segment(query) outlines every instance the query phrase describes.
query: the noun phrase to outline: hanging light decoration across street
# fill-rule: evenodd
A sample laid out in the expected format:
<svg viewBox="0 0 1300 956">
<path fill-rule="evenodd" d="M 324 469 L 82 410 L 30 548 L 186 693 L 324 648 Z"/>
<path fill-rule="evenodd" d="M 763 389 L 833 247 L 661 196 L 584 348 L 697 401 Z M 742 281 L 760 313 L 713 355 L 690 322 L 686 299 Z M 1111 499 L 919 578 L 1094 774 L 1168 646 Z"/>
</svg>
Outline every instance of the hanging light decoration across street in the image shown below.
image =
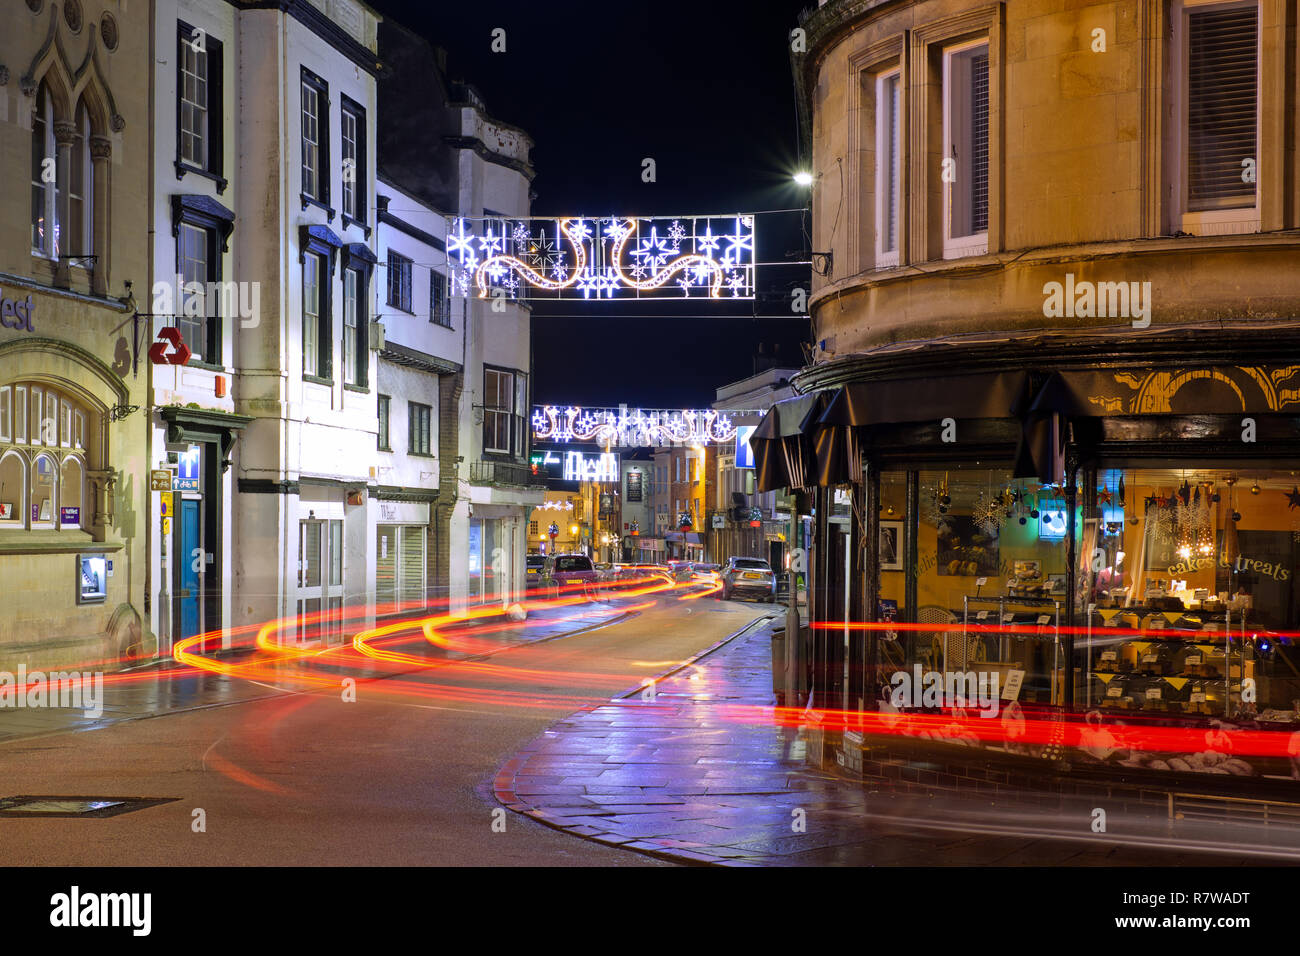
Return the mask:
<svg viewBox="0 0 1300 956">
<path fill-rule="evenodd" d="M 642 218 L 638 217 L 514 219 L 451 219 L 446 244 L 455 294 L 488 297 L 498 289 L 509 298 L 550 294 L 560 298 L 685 297 L 748 299 L 754 298 L 755 240 L 753 215 L 736 214 L 727 216 Z"/>
</svg>

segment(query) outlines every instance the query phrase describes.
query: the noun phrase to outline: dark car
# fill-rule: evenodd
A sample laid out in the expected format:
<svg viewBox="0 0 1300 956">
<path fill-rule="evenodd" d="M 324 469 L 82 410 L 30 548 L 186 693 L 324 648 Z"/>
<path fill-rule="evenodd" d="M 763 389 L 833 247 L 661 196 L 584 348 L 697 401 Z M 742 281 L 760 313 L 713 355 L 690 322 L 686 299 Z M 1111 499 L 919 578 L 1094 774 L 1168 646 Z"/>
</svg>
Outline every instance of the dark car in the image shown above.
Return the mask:
<svg viewBox="0 0 1300 956">
<path fill-rule="evenodd" d="M 526 586 L 530 588 L 535 587 L 539 582 L 544 567 L 546 562 L 546 556 L 539 553 L 535 554 L 531 553 L 526 556 Z"/>
<path fill-rule="evenodd" d="M 593 586 L 598 579 L 598 572 L 590 557 L 582 554 L 559 554 L 548 557 L 540 576 L 541 586 L 551 589 L 553 595 L 566 585 L 581 583 L 589 587 Z"/>
<path fill-rule="evenodd" d="M 717 595 L 721 599 L 730 599 L 734 597 L 754 597 L 774 603 L 776 599 L 776 577 L 768 562 L 764 559 L 747 557 L 730 557 L 719 573 L 721 588 Z"/>
</svg>

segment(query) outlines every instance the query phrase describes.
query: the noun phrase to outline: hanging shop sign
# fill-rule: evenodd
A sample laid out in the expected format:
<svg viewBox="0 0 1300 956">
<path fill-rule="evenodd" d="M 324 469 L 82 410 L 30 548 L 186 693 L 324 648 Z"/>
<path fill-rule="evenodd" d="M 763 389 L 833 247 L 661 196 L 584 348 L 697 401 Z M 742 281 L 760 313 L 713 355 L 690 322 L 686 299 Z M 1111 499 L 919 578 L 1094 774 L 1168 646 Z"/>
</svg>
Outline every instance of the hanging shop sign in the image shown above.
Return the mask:
<svg viewBox="0 0 1300 956">
<path fill-rule="evenodd" d="M 728 416 L 711 409 L 677 411 L 630 409 L 625 405 L 614 408 L 557 407 L 548 405 L 534 408 L 531 420 L 535 440 L 563 442 L 577 441 L 598 443 L 607 447 L 634 448 L 694 444 L 718 444 L 734 440 L 737 430 Z"/>
<path fill-rule="evenodd" d="M 494 295 L 569 298 L 632 298 L 694 295 L 712 298 L 752 299 L 754 295 L 754 215 L 735 214 L 723 216 L 642 218 L 626 217 L 584 218 L 455 218 L 450 220 L 446 244 L 455 294 Z"/>
<path fill-rule="evenodd" d="M 163 364 L 180 365 L 185 365 L 192 356 L 192 351 L 184 341 L 179 329 L 170 326 L 159 329 L 158 340 L 153 343 L 148 352 L 151 363 L 157 365 Z"/>
<path fill-rule="evenodd" d="M 24 300 L 0 296 L 0 326 L 20 331 L 34 332 L 33 317 L 34 303 L 32 298 L 29 294 Z"/>
</svg>

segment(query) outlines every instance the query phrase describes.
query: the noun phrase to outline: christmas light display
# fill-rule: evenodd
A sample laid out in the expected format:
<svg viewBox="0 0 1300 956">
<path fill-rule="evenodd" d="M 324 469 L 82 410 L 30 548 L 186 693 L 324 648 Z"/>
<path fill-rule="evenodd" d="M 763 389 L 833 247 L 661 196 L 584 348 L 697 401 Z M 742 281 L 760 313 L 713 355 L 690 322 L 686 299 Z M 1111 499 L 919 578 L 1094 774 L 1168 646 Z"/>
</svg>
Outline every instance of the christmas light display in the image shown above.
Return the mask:
<svg viewBox="0 0 1300 956">
<path fill-rule="evenodd" d="M 580 407 L 557 408 L 550 405 L 534 409 L 532 416 L 533 437 L 538 441 L 567 442 L 571 441 L 592 442 L 613 447 L 661 447 L 670 445 L 723 443 L 735 439 L 737 429 L 726 415 L 710 409 L 673 411 L 618 408 L 585 409 Z"/>
<path fill-rule="evenodd" d="M 497 288 L 512 298 L 521 295 L 521 285 L 562 297 L 656 296 L 671 290 L 687 298 L 693 292 L 712 298 L 752 299 L 754 294 L 754 217 L 750 214 L 723 217 L 643 218 L 452 219 L 447 237 L 446 252 L 454 267 L 452 278 L 454 294 L 486 297 Z"/>
</svg>

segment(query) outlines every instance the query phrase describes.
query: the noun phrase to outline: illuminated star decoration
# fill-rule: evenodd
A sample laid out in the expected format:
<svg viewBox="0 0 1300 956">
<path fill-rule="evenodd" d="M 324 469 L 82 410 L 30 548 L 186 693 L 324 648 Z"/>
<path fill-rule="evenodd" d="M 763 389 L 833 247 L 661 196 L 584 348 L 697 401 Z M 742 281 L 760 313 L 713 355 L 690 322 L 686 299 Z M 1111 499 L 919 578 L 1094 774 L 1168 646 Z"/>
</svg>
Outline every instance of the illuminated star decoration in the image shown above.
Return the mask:
<svg viewBox="0 0 1300 956">
<path fill-rule="evenodd" d="M 1293 491 L 1285 494 L 1288 500 L 1288 509 L 1293 510 L 1300 506 L 1300 487 L 1293 486 Z"/>
<path fill-rule="evenodd" d="M 563 297 L 609 298 L 627 294 L 635 296 L 662 294 L 679 289 L 684 298 L 698 292 L 717 299 L 725 290 L 732 298 L 754 298 L 754 215 L 730 217 L 666 218 L 607 217 L 594 219 L 570 218 L 529 220 L 454 218 L 447 231 L 446 248 L 457 291 L 466 295 L 471 284 L 477 287 L 479 297 L 486 298 L 491 289 L 501 288 L 513 293 L 531 288 Z M 720 232 L 712 228 L 724 222 Z"/>
</svg>

